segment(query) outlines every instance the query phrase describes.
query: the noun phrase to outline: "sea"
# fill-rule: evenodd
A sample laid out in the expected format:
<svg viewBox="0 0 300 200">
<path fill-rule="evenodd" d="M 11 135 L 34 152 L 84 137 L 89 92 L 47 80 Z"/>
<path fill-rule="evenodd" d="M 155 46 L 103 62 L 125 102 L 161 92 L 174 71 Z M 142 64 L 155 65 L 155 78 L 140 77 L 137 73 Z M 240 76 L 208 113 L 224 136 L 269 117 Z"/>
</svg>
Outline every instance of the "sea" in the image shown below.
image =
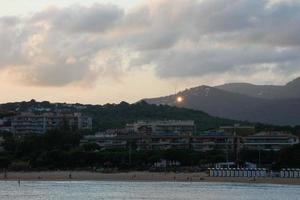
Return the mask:
<svg viewBox="0 0 300 200">
<path fill-rule="evenodd" d="M 197 200 L 261 200 L 300 200 L 300 185 L 287 185 L 263 184 L 223 183 L 187 182 L 138 182 L 94 181 L 21 181 L 20 184 L 16 181 L 0 181 L 0 199 L 3 200 Z"/>
</svg>

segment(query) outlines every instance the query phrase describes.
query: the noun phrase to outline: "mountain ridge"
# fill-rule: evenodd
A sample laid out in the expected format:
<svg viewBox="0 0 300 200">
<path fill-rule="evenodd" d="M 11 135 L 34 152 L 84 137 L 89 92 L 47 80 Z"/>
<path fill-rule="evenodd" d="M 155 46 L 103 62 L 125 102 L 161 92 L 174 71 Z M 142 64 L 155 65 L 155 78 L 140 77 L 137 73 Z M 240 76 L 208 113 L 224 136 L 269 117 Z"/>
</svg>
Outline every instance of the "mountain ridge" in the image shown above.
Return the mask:
<svg viewBox="0 0 300 200">
<path fill-rule="evenodd" d="M 257 85 L 249 83 L 229 83 L 217 86 L 215 86 L 216 88 L 231 92 L 237 93 L 253 97 L 268 99 L 285 99 L 300 98 L 300 77 L 297 78 L 289 82 L 284 85 Z"/>
<path fill-rule="evenodd" d="M 246 120 L 252 122 L 270 123 L 276 125 L 296 125 L 300 124 L 300 118 L 298 117 L 300 114 L 300 97 L 300 78 L 294 80 L 283 86 L 275 86 L 270 85 L 264 86 L 258 86 L 262 92 L 259 96 L 258 90 L 252 89 L 258 85 L 243 83 L 232 83 L 235 84 L 240 84 L 238 89 L 234 88 L 226 88 L 218 86 L 214 87 L 206 86 L 204 85 L 187 89 L 176 94 L 163 97 L 144 99 L 147 102 L 151 104 L 164 104 L 174 106 L 178 106 L 191 109 L 200 110 L 214 116 L 237 120 Z M 284 91 L 286 87 L 292 88 L 295 93 L 293 97 L 290 91 L 286 92 L 283 97 L 278 98 L 283 90 Z M 185 100 L 179 104 L 175 101 L 177 96 L 182 96 Z M 253 88 L 249 91 L 244 88 L 245 86 Z"/>
</svg>

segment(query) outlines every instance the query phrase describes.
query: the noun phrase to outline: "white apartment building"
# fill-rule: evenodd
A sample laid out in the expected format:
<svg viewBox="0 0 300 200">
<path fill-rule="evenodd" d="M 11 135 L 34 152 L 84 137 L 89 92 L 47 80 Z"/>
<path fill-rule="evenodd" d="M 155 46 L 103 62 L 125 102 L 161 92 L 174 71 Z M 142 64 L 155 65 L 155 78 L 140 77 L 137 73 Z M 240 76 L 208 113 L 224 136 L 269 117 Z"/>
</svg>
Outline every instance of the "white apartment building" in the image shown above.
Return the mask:
<svg viewBox="0 0 300 200">
<path fill-rule="evenodd" d="M 51 113 L 36 114 L 32 113 L 23 113 L 13 117 L 11 121 L 11 129 L 12 133 L 19 135 L 31 133 L 36 134 L 42 134 L 49 130 L 57 128 L 61 128 L 65 126 L 73 130 L 83 130 L 88 129 L 88 130 L 92 129 L 92 120 L 90 117 L 84 116 L 80 113 L 69 114 Z"/>
</svg>

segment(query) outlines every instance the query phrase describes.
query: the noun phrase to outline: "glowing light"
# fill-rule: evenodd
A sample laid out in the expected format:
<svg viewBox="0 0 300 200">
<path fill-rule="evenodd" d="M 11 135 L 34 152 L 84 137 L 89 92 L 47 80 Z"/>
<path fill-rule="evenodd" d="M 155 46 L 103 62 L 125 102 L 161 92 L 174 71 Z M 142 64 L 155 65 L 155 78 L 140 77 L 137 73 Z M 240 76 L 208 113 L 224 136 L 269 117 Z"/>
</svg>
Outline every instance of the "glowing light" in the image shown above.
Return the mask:
<svg viewBox="0 0 300 200">
<path fill-rule="evenodd" d="M 176 99 L 176 102 L 179 103 L 183 102 L 183 97 L 182 96 L 178 96 Z"/>
</svg>

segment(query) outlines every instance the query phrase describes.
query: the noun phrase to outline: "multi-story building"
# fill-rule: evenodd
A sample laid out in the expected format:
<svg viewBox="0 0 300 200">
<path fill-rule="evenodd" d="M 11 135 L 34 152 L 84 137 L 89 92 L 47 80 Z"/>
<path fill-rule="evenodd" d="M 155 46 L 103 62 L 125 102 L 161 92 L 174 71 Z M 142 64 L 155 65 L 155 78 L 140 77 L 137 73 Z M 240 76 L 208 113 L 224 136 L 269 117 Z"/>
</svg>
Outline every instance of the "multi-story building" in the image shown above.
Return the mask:
<svg viewBox="0 0 300 200">
<path fill-rule="evenodd" d="M 199 151 L 217 150 L 232 151 L 238 151 L 242 149 L 249 150 L 258 150 L 267 151 L 271 150 L 276 151 L 280 150 L 283 148 L 294 145 L 299 143 L 299 139 L 297 136 L 280 132 L 263 132 L 255 134 L 244 136 L 237 136 L 233 134 L 224 133 L 220 132 L 219 134 L 202 134 L 191 138 L 191 146 L 194 150 Z"/>
<path fill-rule="evenodd" d="M 232 126 L 221 126 L 219 129 L 225 132 L 225 133 L 234 135 L 243 136 L 255 134 L 255 127 L 253 126 L 244 126 L 239 124 L 235 124 Z"/>
<path fill-rule="evenodd" d="M 84 116 L 80 113 L 69 114 L 51 113 L 36 114 L 32 113 L 22 113 L 22 114 L 12 117 L 11 124 L 11 131 L 15 134 L 19 135 L 31 133 L 36 134 L 43 134 L 48 130 L 65 127 L 69 128 L 73 130 L 77 130 L 92 129 L 92 120 L 90 117 Z"/>
<path fill-rule="evenodd" d="M 293 135 L 280 133 L 264 134 L 260 133 L 255 135 L 255 127 L 249 126 L 242 126 L 238 125 L 222 127 L 217 130 L 206 131 L 199 134 L 195 134 L 195 126 L 194 121 L 186 121 L 166 120 L 164 121 L 138 121 L 131 124 L 127 124 L 125 129 L 113 129 L 96 135 L 86 136 L 82 142 L 84 143 L 93 142 L 103 149 L 126 148 L 132 147 L 138 150 L 154 150 L 177 149 L 189 149 L 197 151 L 202 151 L 219 150 L 227 152 L 234 152 L 238 157 L 238 152 L 242 149 L 279 150 L 285 147 L 299 143 L 299 138 Z"/>
<path fill-rule="evenodd" d="M 299 143 L 299 139 L 298 137 L 293 135 L 280 132 L 261 132 L 256 134 L 244 137 L 243 136 L 242 143 L 242 148 L 250 150 L 262 150 L 266 151 L 270 150 L 277 151 L 285 147 L 291 146 Z"/>
<path fill-rule="evenodd" d="M 164 135 L 160 136 L 156 135 L 126 135 L 128 136 L 120 135 L 98 135 L 93 136 L 85 136 L 81 143 L 87 143 L 92 142 L 98 145 L 102 149 L 120 149 L 133 148 L 137 150 L 157 150 L 178 149 L 190 149 L 190 136 L 168 136 Z"/>
<path fill-rule="evenodd" d="M 189 149 L 190 147 L 190 136 L 170 135 L 151 135 L 153 136 L 144 137 L 140 137 L 136 142 L 137 151 L 138 150 L 158 150 L 177 149 Z"/>
<path fill-rule="evenodd" d="M 189 120 L 185 121 L 179 120 L 166 120 L 158 121 L 160 120 L 156 121 L 138 121 L 132 124 L 127 124 L 126 127 L 127 130 L 130 131 L 140 134 L 147 135 L 190 135 L 194 134 L 195 130 L 195 126 L 194 121 Z"/>
<path fill-rule="evenodd" d="M 7 117 L 3 117 L 5 118 L 0 119 L 0 132 L 11 132 L 11 129 L 10 122 Z"/>
<path fill-rule="evenodd" d="M 227 150 L 225 151 L 233 150 L 234 145 L 234 141 L 235 141 L 233 136 L 223 135 L 198 135 L 200 136 L 195 136 L 191 138 L 191 148 L 196 151 L 202 151 L 219 150 Z"/>
<path fill-rule="evenodd" d="M 299 143 L 299 138 L 293 135 L 280 133 L 264 134 L 261 133 L 248 136 L 237 136 L 233 134 L 229 134 L 222 131 L 215 131 L 211 132 L 205 132 L 204 134 L 196 135 L 160 134 L 145 134 L 133 133 L 127 134 L 115 132 L 109 134 L 105 133 L 92 136 L 86 136 L 82 142 L 84 143 L 93 142 L 103 149 L 124 148 L 133 147 L 137 150 L 155 150 L 178 149 L 189 149 L 197 151 L 201 151 L 220 150 L 226 152 L 234 152 L 237 154 L 241 149 L 256 150 L 261 150 L 265 151 L 270 150 L 278 150 Z"/>
</svg>

